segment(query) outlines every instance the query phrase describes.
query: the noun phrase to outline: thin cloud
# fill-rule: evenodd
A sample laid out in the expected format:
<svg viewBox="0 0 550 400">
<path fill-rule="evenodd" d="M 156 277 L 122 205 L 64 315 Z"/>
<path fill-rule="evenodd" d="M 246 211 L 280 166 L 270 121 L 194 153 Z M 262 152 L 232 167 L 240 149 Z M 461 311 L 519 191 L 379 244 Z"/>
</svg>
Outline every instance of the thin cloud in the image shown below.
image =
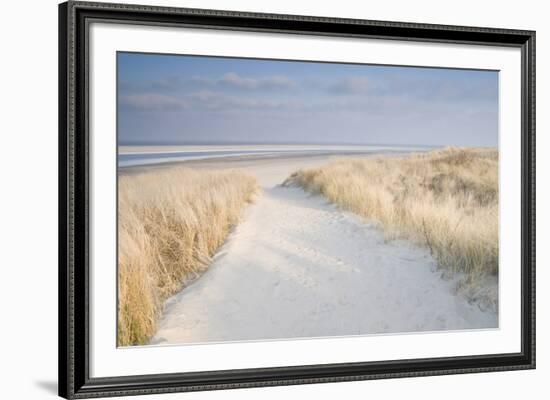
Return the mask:
<svg viewBox="0 0 550 400">
<path fill-rule="evenodd" d="M 243 110 L 241 111 L 252 110 L 288 110 L 303 108 L 303 103 L 298 101 L 282 100 L 269 100 L 253 98 L 248 96 L 244 97 L 229 95 L 223 93 L 210 91 L 200 91 L 190 94 L 186 98 L 192 107 L 213 110 L 226 111 Z"/>
<path fill-rule="evenodd" d="M 131 92 L 148 91 L 158 91 L 167 92 L 185 90 L 193 90 L 220 88 L 234 89 L 245 91 L 274 90 L 287 90 L 295 88 L 298 86 L 296 82 L 288 77 L 281 75 L 254 78 L 243 76 L 233 72 L 229 72 L 219 77 L 215 78 L 200 76 L 185 77 L 177 76 L 143 82 L 133 83 L 122 81 L 120 84 L 120 89 Z"/>
<path fill-rule="evenodd" d="M 215 83 L 228 86 L 235 88 L 251 90 L 266 89 L 290 89 L 296 86 L 295 82 L 287 77 L 283 76 L 275 76 L 259 78 L 251 78 L 243 77 L 235 73 L 231 72 L 224 75 Z"/>
<path fill-rule="evenodd" d="M 337 94 L 352 95 L 363 94 L 367 94 L 371 91 L 372 83 L 370 79 L 361 75 L 356 77 L 351 77 L 340 80 L 328 86 L 330 92 Z"/>
<path fill-rule="evenodd" d="M 119 100 L 121 105 L 129 108 L 144 111 L 179 111 L 188 108 L 189 104 L 184 100 L 171 96 L 156 94 L 141 94 L 139 95 L 135 95 L 121 96 Z"/>
<path fill-rule="evenodd" d="M 250 97 L 243 97 L 228 95 L 223 93 L 204 90 L 180 97 L 152 93 L 135 95 L 121 96 L 119 100 L 121 106 L 131 109 L 141 111 L 178 111 L 194 109 L 196 110 L 225 111 L 246 111 L 251 110 L 255 111 L 288 110 L 296 110 L 303 109 L 304 105 L 302 102 L 289 100 L 283 101 L 259 99 Z"/>
<path fill-rule="evenodd" d="M 390 95 L 406 97 L 412 99 L 439 102 L 443 101 L 450 102 L 480 102 L 495 101 L 498 94 L 498 88 L 493 82 L 487 81 L 476 81 L 467 79 L 452 81 L 441 78 L 410 77 L 394 75 L 376 88 L 376 93 L 382 95 Z"/>
<path fill-rule="evenodd" d="M 442 78 L 412 77 L 394 74 L 382 79 L 378 77 L 355 76 L 324 83 L 325 90 L 330 95 L 348 96 L 352 97 L 358 95 L 381 99 L 388 97 L 398 97 L 405 98 L 415 101 L 426 101 L 455 103 L 460 102 L 490 102 L 495 100 L 498 94 L 498 89 L 493 82 L 465 79 L 452 81 Z M 323 83 L 317 82 L 315 84 L 319 87 Z"/>
</svg>

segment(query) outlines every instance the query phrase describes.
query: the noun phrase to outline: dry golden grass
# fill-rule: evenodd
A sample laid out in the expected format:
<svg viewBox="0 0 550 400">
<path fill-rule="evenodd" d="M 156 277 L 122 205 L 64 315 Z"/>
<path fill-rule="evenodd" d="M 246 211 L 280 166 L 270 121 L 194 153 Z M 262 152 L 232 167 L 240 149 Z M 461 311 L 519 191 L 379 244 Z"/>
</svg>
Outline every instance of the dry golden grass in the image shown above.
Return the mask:
<svg viewBox="0 0 550 400">
<path fill-rule="evenodd" d="M 179 168 L 174 168 L 136 175 L 121 176 L 119 180 L 118 199 L 118 269 L 118 346 L 145 344 L 155 331 L 157 321 L 165 299 L 179 290 L 188 281 L 200 274 L 208 265 L 211 257 L 224 241 L 232 226 L 237 222 L 246 204 L 250 202 L 257 186 L 254 178 L 238 170 L 202 171 Z"/>
<path fill-rule="evenodd" d="M 367 159 L 338 159 L 320 168 L 301 170 L 287 179 L 286 184 L 296 184 L 311 192 L 322 194 L 332 202 L 363 217 L 381 222 L 389 238 L 404 237 L 426 246 L 437 260 L 439 265 L 449 271 L 466 273 L 460 286 L 470 289 L 480 285 L 486 278 L 497 274 L 499 249 L 498 244 L 498 152 L 494 149 L 473 149 L 447 148 L 442 150 L 402 157 L 383 157 Z M 492 308 L 496 307 L 496 291 L 490 300 Z"/>
</svg>

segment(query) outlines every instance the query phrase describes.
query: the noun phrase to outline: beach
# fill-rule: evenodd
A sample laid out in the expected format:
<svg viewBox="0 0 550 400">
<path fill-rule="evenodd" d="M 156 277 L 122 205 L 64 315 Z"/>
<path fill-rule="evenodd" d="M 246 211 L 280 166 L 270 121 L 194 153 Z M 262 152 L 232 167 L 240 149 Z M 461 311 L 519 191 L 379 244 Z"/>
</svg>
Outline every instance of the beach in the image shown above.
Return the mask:
<svg viewBox="0 0 550 400">
<path fill-rule="evenodd" d="M 254 176 L 261 187 L 252 204 L 247 207 L 240 222 L 232 231 L 203 274 L 167 300 L 151 344 L 169 344 L 332 336 L 490 328 L 498 327 L 497 314 L 467 300 L 456 292 L 458 277 L 444 277 L 429 251 L 405 240 L 386 240 L 380 227 L 334 205 L 321 196 L 309 194 L 300 188 L 281 185 L 290 175 L 300 169 L 321 166 L 332 160 L 348 156 L 335 150 L 330 153 L 264 155 L 210 158 L 120 169 L 120 174 L 131 174 L 176 166 L 204 170 L 238 169 Z M 402 149 L 355 153 L 353 157 L 372 157 L 377 155 L 404 154 Z"/>
<path fill-rule="evenodd" d="M 197 166 L 203 165 L 206 161 L 209 166 L 229 164 L 235 165 L 252 161 L 262 161 L 258 166 L 262 167 L 264 161 L 290 159 L 295 160 L 316 158 L 325 161 L 328 157 L 341 156 L 357 156 L 407 153 L 414 149 L 418 151 L 427 151 L 430 147 L 395 146 L 383 145 L 207 145 L 190 145 L 186 146 L 118 146 L 118 166 L 120 171 L 131 170 L 135 167 L 143 167 L 148 166 L 156 168 L 160 166 L 176 165 Z"/>
</svg>

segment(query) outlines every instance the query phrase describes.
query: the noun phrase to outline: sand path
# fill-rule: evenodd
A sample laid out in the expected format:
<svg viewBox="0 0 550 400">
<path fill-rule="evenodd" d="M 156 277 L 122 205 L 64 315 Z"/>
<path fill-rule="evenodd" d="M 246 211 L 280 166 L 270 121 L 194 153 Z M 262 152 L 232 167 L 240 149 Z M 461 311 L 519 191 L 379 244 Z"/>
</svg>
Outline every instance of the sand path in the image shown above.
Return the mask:
<svg viewBox="0 0 550 400">
<path fill-rule="evenodd" d="M 429 252 L 405 241 L 386 242 L 379 228 L 333 206 L 321 197 L 308 194 L 298 188 L 278 186 L 289 174 L 290 166 L 271 165 L 255 170 L 264 190 L 247 210 L 242 221 L 231 234 L 204 275 L 167 301 L 157 334 L 152 339 L 152 344 L 181 343 L 286 338 L 497 327 L 496 313 L 482 310 L 454 293 L 455 281 L 442 279 Z"/>
</svg>

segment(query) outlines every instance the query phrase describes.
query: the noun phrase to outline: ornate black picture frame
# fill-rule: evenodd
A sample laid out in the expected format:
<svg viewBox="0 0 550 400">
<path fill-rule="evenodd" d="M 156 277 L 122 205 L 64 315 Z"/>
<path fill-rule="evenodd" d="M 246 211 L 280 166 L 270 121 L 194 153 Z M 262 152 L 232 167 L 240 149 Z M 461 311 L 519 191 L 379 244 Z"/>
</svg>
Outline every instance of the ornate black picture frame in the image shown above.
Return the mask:
<svg viewBox="0 0 550 400">
<path fill-rule="evenodd" d="M 82 2 L 68 2 L 59 6 L 59 395 L 66 398 L 81 398 L 253 387 L 466 373 L 529 369 L 535 367 L 535 31 L 452 26 L 286 15 Z M 96 378 L 90 378 L 89 321 L 89 173 L 88 52 L 89 24 L 94 21 L 159 26 L 179 26 L 307 35 L 338 36 L 472 45 L 505 46 L 520 48 L 522 56 L 521 106 L 522 110 L 521 133 L 522 198 L 521 267 L 521 351 L 516 353 L 421 359 L 246 369 Z"/>
</svg>

